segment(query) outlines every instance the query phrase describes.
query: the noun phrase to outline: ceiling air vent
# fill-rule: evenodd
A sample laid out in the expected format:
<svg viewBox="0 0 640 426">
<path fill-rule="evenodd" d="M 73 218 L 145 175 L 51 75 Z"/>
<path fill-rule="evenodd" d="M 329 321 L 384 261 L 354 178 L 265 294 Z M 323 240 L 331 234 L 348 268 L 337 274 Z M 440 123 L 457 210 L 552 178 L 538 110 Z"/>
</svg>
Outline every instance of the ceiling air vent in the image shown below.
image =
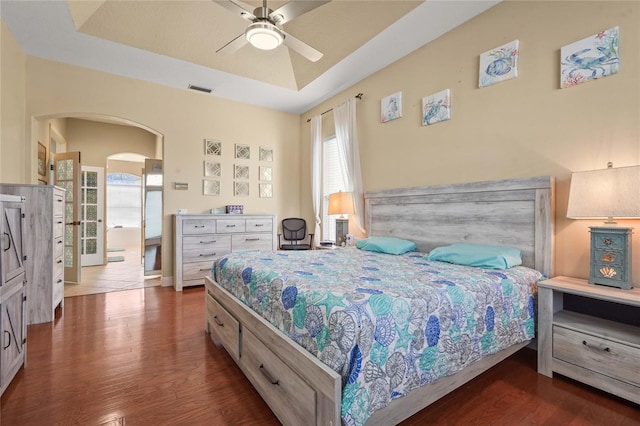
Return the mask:
<svg viewBox="0 0 640 426">
<path fill-rule="evenodd" d="M 188 88 L 195 91 L 198 91 L 206 93 L 211 93 L 212 91 L 212 89 L 207 88 L 190 84 L 189 84 Z"/>
</svg>

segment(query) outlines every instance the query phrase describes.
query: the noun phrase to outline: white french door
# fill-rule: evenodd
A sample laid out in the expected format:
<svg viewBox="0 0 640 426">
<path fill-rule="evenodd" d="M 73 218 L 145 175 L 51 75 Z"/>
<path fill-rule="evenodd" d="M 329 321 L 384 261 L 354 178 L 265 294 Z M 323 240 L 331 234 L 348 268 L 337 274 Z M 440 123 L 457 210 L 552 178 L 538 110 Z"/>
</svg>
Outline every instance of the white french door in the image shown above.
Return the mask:
<svg viewBox="0 0 640 426">
<path fill-rule="evenodd" d="M 100 265 L 104 264 L 104 167 L 81 166 L 81 266 L 87 266 Z"/>
<path fill-rule="evenodd" d="M 80 198 L 80 152 L 65 152 L 54 154 L 54 179 L 55 185 L 66 189 L 65 198 L 65 209 L 66 220 L 64 236 L 64 276 L 65 282 L 80 282 L 81 277 L 80 258 L 80 204 L 78 201 Z"/>
</svg>

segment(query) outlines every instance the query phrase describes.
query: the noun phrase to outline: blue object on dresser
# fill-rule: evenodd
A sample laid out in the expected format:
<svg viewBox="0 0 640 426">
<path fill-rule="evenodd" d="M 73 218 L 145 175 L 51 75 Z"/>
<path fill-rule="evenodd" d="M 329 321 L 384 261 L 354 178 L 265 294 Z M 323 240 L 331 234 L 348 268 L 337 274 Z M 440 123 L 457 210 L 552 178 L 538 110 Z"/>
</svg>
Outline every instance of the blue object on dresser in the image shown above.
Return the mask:
<svg viewBox="0 0 640 426">
<path fill-rule="evenodd" d="M 589 284 L 598 284 L 610 286 L 628 290 L 633 287 L 631 269 L 631 238 L 632 228 L 614 227 L 590 227 L 591 237 L 591 255 Z"/>
</svg>

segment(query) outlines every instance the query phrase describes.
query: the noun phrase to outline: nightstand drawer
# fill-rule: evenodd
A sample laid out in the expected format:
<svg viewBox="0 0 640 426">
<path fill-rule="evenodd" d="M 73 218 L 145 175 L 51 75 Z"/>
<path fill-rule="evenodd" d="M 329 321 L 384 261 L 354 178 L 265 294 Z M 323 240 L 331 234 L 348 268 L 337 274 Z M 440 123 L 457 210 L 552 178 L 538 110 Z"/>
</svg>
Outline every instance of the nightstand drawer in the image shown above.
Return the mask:
<svg viewBox="0 0 640 426">
<path fill-rule="evenodd" d="M 640 358 L 640 348 L 630 346 L 599 337 L 554 325 L 553 330 L 553 357 L 636 386 L 640 386 L 640 370 L 637 363 Z"/>
</svg>

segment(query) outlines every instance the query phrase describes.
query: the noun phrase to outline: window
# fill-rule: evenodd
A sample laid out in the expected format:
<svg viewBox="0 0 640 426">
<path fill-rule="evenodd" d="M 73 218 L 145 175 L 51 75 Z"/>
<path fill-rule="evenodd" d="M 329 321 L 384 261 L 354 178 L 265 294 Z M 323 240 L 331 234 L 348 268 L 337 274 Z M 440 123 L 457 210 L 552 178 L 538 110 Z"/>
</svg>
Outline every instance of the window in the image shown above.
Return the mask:
<svg viewBox="0 0 640 426">
<path fill-rule="evenodd" d="M 329 194 L 347 190 L 346 185 L 347 180 L 344 161 L 341 156 L 335 136 L 325 139 L 323 146 L 323 169 L 322 176 L 323 182 L 322 189 L 323 199 L 322 208 L 322 240 L 326 240 L 335 241 L 335 220 L 339 215 L 327 215 Z"/>
<path fill-rule="evenodd" d="M 106 180 L 107 186 L 107 225 L 110 227 L 118 226 L 127 227 L 141 227 L 141 177 L 126 173 L 109 173 Z"/>
</svg>

